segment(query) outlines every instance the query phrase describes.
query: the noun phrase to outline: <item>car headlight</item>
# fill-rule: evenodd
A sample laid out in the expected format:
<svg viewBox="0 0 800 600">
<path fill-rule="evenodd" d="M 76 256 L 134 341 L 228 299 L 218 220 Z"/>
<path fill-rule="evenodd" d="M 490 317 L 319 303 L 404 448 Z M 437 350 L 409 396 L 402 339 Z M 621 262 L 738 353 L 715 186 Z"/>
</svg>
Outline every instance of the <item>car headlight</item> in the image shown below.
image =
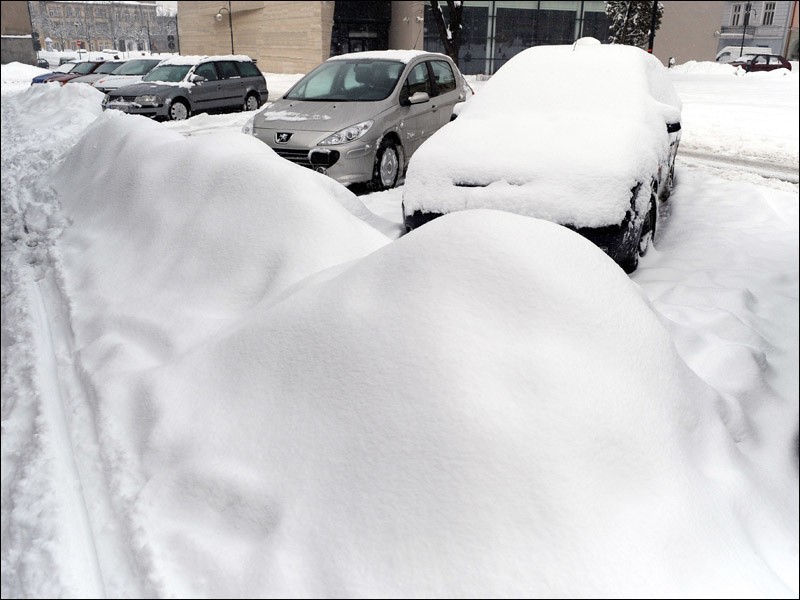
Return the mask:
<svg viewBox="0 0 800 600">
<path fill-rule="evenodd" d="M 135 97 L 134 102 L 138 104 L 160 104 L 162 100 L 160 96 L 151 94 L 149 95 L 143 95 Z"/>
<path fill-rule="evenodd" d="M 319 145 L 336 145 L 350 142 L 361 137 L 370 129 L 374 122 L 373 120 L 368 120 L 343 129 L 331 135 L 319 142 Z"/>
<path fill-rule="evenodd" d="M 243 127 L 241 132 L 247 135 L 251 135 L 253 134 L 254 122 L 255 117 L 250 117 Z"/>
</svg>

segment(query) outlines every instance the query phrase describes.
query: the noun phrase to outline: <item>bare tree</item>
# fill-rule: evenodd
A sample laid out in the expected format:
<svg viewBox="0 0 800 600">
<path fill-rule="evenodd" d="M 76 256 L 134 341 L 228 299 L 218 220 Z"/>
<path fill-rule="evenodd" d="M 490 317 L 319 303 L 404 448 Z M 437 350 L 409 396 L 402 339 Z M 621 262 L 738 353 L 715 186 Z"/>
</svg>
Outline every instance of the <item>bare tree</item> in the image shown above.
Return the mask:
<svg viewBox="0 0 800 600">
<path fill-rule="evenodd" d="M 463 8 L 463 2 L 451 0 L 445 0 L 449 11 L 446 19 L 438 0 L 430 0 L 434 20 L 436 24 L 440 39 L 444 46 L 446 53 L 457 65 L 462 36 Z"/>
</svg>

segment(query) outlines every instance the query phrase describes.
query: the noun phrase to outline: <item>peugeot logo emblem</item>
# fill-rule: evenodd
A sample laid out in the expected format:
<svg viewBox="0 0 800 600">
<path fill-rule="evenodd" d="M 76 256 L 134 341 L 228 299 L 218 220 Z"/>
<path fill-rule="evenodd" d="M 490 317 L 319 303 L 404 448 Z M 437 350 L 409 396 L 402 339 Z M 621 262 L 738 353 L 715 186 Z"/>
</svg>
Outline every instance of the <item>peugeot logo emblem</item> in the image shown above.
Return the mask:
<svg viewBox="0 0 800 600">
<path fill-rule="evenodd" d="M 275 137 L 275 138 L 276 143 L 287 143 L 290 139 L 292 135 L 292 133 L 284 132 L 276 132 Z"/>
</svg>

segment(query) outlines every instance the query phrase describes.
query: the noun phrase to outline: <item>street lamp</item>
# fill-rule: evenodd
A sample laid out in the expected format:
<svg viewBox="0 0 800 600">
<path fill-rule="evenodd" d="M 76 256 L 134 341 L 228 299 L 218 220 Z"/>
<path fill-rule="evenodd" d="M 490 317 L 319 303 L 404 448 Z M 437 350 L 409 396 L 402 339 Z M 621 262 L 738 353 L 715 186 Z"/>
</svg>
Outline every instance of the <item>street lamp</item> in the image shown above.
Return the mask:
<svg viewBox="0 0 800 600">
<path fill-rule="evenodd" d="M 230 7 L 231 3 L 229 0 L 228 4 L 228 8 L 224 7 L 220 8 L 218 12 L 215 16 L 216 22 L 221 22 L 223 18 L 222 13 L 223 10 L 227 11 L 229 24 L 231 43 L 231 54 L 234 55 L 234 41 L 232 25 L 232 17 Z"/>
<path fill-rule="evenodd" d="M 740 59 L 743 53 L 744 41 L 747 28 L 749 21 L 751 11 L 755 12 L 752 8 L 751 2 L 746 2 L 745 9 L 743 25 L 743 30 L 740 47 Z"/>
</svg>

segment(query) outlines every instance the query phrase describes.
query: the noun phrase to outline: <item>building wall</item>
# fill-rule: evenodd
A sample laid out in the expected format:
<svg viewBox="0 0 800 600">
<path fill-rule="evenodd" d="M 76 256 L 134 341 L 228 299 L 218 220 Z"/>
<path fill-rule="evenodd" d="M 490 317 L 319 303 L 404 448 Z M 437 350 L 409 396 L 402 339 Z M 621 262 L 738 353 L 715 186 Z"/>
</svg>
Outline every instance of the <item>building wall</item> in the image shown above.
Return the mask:
<svg viewBox="0 0 800 600">
<path fill-rule="evenodd" d="M 0 63 L 5 64 L 12 62 L 35 65 L 36 57 L 31 36 L 32 30 L 27 1 L 7 1 L 0 2 L 0 35 Z"/>
<path fill-rule="evenodd" d="M 793 3 L 789 30 L 786 37 L 786 43 L 783 50 L 783 55 L 791 60 L 797 60 L 800 55 L 800 44 L 798 43 L 800 27 L 800 3 L 796 0 Z"/>
<path fill-rule="evenodd" d="M 717 52 L 718 40 L 715 34 L 719 29 L 725 2 L 721 1 L 667 1 L 663 1 L 664 11 L 661 25 L 654 37 L 653 54 L 666 65 L 670 57 L 674 57 L 678 65 L 691 60 L 700 61 L 714 61 Z"/>
<path fill-rule="evenodd" d="M 389 32 L 389 47 L 395 49 L 415 49 L 422 50 L 424 41 L 424 7 L 427 3 L 421 0 L 411 1 L 392 1 L 392 7 L 391 24 Z"/>
<path fill-rule="evenodd" d="M 260 69 L 265 72 L 288 73 L 305 73 L 329 57 L 330 41 L 334 7 L 334 1 L 314 1 L 222 2 L 216 0 L 194 2 L 178 1 L 179 31 L 182 55 L 193 55 L 243 54 L 255 59 Z M 229 4 L 231 8 L 231 22 L 229 23 L 227 11 L 221 9 Z M 220 22 L 214 18 L 218 12 L 224 16 Z M 233 32 L 233 50 L 231 46 L 231 23 Z"/>
</svg>

